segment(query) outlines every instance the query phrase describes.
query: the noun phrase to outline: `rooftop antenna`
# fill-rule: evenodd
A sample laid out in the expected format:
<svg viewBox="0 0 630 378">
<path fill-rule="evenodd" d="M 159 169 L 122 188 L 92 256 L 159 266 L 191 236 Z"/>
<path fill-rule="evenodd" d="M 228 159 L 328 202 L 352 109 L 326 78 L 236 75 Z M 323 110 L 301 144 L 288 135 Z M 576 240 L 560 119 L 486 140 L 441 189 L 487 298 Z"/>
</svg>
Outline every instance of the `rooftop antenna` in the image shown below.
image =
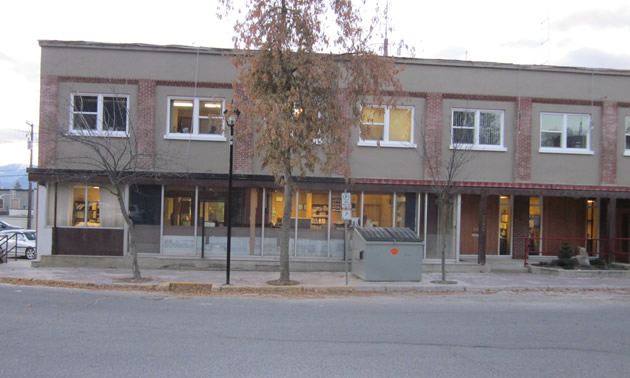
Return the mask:
<svg viewBox="0 0 630 378">
<path fill-rule="evenodd" d="M 544 28 L 546 23 L 546 39 L 543 40 L 540 45 L 541 45 L 542 52 L 543 56 L 543 60 L 542 64 L 548 64 L 550 59 L 550 19 L 549 10 L 547 13 L 547 17 L 540 23 L 541 25 L 542 30 L 543 34 L 543 38 L 545 38 L 544 34 L 545 32 Z M 545 49 L 546 46 L 546 59 L 544 59 Z"/>
<path fill-rule="evenodd" d="M 384 44 L 383 48 L 384 56 L 388 56 L 388 24 L 389 14 L 388 16 L 389 8 L 389 0 L 386 1 L 385 16 L 385 33 Z"/>
</svg>

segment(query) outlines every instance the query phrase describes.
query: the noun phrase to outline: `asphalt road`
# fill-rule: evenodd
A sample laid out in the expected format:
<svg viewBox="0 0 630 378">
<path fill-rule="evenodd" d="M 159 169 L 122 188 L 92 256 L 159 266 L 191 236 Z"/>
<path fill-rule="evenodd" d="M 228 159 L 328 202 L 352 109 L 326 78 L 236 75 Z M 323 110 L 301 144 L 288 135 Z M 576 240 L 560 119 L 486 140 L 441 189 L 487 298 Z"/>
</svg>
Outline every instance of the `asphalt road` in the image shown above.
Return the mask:
<svg viewBox="0 0 630 378">
<path fill-rule="evenodd" d="M 612 294 L 516 294 L 429 296 L 390 296 L 311 299 L 243 297 L 182 297 L 152 294 L 105 292 L 0 285 L 0 377 L 245 377 L 250 376 L 291 377 L 623 377 L 630 371 L 630 297 Z"/>
</svg>

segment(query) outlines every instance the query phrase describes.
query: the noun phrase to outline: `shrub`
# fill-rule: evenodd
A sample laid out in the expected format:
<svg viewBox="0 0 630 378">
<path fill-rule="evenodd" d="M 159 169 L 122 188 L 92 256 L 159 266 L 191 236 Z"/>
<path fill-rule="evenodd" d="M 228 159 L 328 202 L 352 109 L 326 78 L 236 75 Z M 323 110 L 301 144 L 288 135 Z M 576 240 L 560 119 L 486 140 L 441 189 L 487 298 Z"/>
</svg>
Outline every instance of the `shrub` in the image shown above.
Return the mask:
<svg viewBox="0 0 630 378">
<path fill-rule="evenodd" d="M 601 267 L 599 268 L 606 266 L 606 262 L 603 260 L 599 258 L 595 258 L 590 260 L 590 264 L 597 267 Z"/>
</svg>

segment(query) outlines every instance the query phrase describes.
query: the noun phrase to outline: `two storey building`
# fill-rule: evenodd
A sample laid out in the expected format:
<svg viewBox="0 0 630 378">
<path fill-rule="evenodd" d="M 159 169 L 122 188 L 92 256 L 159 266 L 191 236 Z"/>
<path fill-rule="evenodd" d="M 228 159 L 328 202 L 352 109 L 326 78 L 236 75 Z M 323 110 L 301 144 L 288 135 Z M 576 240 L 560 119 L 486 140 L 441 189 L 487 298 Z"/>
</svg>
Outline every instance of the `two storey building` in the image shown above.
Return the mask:
<svg viewBox="0 0 630 378">
<path fill-rule="evenodd" d="M 343 254 L 343 226 L 340 201 L 342 191 L 351 191 L 353 225 L 411 228 L 424 239 L 426 260 L 440 258 L 436 241 L 438 211 L 425 155 L 445 160 L 455 147 L 464 146 L 469 159 L 456 179 L 456 205 L 448 261 L 455 262 L 484 248 L 486 255 L 509 258 L 555 254 L 563 241 L 586 248 L 592 256 L 614 254 L 615 259 L 626 259 L 630 234 L 630 71 L 403 58 L 397 58 L 404 92 L 395 107 L 364 105 L 364 122 L 352 132 L 349 159 L 351 179 L 316 172 L 298 180 L 291 220 L 282 219 L 284 204 L 282 193 L 254 153 L 252 137 L 236 128 L 232 255 L 240 259 L 259 261 L 273 260 L 279 253 L 279 224 L 288 221 L 292 223 L 291 255 L 294 262 L 341 261 Z M 114 196 L 110 195 L 106 178 L 73 160 L 87 150 L 62 140 L 62 135 L 90 127 L 93 138 L 128 138 L 132 132 L 137 138 L 140 171 L 151 172 L 128 184 L 127 206 L 136 225 L 137 243 L 140 255 L 209 260 L 225 256 L 228 143 L 222 112 L 232 98 L 236 72 L 232 64 L 234 50 L 193 47 L 56 41 L 42 41 L 39 167 L 30 171 L 30 179 L 38 182 L 38 255 L 87 255 L 126 256 L 127 231 Z M 125 116 L 107 117 L 115 109 Z"/>
</svg>

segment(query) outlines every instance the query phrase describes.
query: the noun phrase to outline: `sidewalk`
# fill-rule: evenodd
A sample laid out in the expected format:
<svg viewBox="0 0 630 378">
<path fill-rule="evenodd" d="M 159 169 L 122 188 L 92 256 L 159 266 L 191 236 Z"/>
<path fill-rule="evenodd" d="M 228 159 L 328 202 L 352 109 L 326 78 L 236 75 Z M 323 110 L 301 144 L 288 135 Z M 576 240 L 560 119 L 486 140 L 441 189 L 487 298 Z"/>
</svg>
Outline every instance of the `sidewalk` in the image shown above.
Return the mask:
<svg viewBox="0 0 630 378">
<path fill-rule="evenodd" d="M 269 294 L 319 294 L 416 293 L 421 294 L 480 293 L 535 291 L 545 292 L 594 291 L 617 291 L 630 293 L 630 278 L 572 278 L 524 273 L 449 273 L 446 278 L 455 284 L 439 284 L 431 282 L 441 279 L 441 273 L 424 273 L 421 282 L 366 282 L 349 273 L 347 287 L 344 273 L 334 272 L 299 272 L 291 273 L 291 279 L 300 282 L 295 286 L 273 286 L 266 283 L 279 277 L 279 272 L 232 271 L 230 275 L 230 286 L 225 285 L 226 277 L 225 271 L 159 270 L 141 270 L 143 281 L 139 283 L 131 281 L 131 269 L 61 268 L 33 268 L 28 260 L 19 259 L 18 261 L 10 260 L 8 264 L 0 264 L 0 284 L 30 285 L 81 288 L 104 290 L 130 290 L 164 292 L 199 295 L 218 294 L 244 294 L 248 293 Z"/>
</svg>

